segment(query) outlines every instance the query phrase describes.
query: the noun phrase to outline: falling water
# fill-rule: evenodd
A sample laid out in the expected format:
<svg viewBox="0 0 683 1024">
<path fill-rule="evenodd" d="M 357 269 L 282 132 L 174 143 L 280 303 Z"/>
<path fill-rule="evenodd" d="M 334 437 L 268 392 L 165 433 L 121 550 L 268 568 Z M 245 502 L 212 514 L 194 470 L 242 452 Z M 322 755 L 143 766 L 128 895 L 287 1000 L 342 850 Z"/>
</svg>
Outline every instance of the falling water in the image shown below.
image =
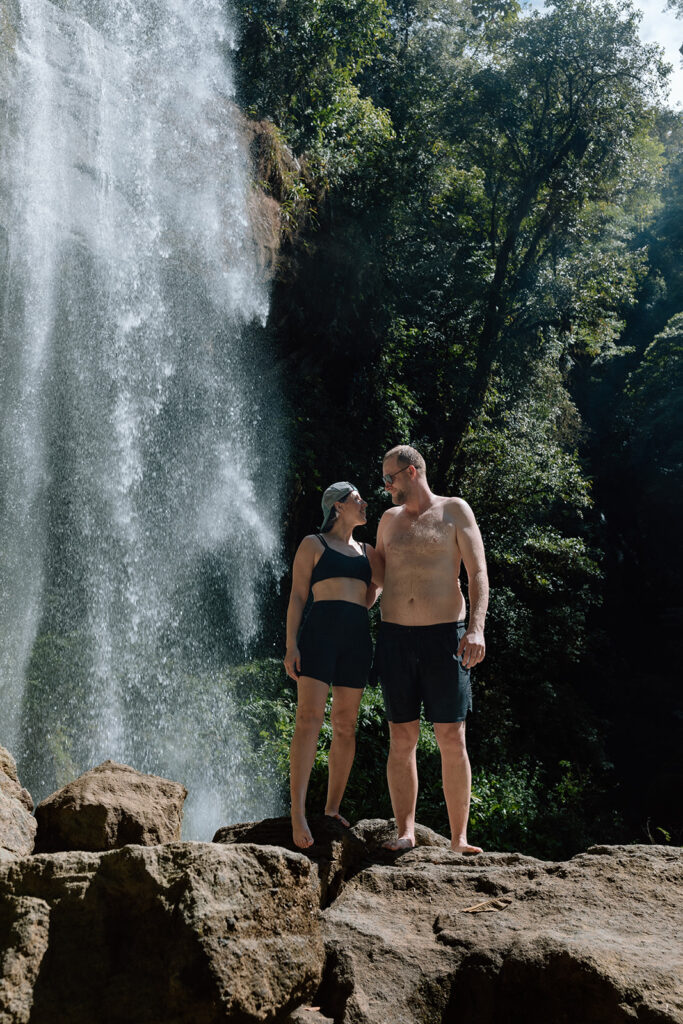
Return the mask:
<svg viewBox="0 0 683 1024">
<path fill-rule="evenodd" d="M 109 757 L 176 777 L 190 788 L 188 835 L 203 835 L 218 821 L 261 812 L 272 798 L 266 782 L 252 787 L 244 777 L 247 746 L 221 680 L 221 665 L 244 656 L 259 630 L 259 598 L 278 572 L 278 490 L 282 464 L 274 387 L 262 338 L 267 299 L 247 213 L 248 171 L 233 100 L 230 55 L 234 42 L 221 0 L 15 0 L 0 3 L 0 75 L 7 97 L 0 111 L 0 345 L 0 742 L 19 753 L 25 777 L 38 797 L 70 773 Z"/>
</svg>

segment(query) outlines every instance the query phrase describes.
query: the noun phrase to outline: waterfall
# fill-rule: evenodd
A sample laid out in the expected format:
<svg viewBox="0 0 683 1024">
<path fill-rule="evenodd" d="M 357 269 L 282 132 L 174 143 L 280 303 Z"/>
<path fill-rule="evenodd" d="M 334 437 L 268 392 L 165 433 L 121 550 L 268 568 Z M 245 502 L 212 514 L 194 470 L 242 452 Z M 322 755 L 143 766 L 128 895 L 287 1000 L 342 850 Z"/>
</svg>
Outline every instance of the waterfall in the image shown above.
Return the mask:
<svg viewBox="0 0 683 1024">
<path fill-rule="evenodd" d="M 203 837 L 220 821 L 262 813 L 270 808 L 268 783 L 247 778 L 248 743 L 220 676 L 225 661 L 245 656 L 258 633 L 261 596 L 279 575 L 278 503 L 283 461 L 275 383 L 263 332 L 268 298 L 248 217 L 249 170 L 239 130 L 230 61 L 235 42 L 222 0 L 13 0 L 0 5 L 0 75 L 7 92 L 0 113 L 0 742 L 17 752 L 26 782 L 39 798 L 61 778 L 109 757 L 185 781 L 191 792 L 186 815 L 190 837 Z"/>
</svg>

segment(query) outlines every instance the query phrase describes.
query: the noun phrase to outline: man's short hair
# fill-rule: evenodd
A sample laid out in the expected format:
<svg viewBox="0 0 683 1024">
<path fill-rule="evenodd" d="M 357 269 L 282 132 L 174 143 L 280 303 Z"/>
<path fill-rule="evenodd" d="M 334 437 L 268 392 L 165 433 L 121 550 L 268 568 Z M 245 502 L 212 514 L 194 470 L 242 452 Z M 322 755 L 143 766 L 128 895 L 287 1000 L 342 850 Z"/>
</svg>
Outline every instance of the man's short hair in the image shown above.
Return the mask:
<svg viewBox="0 0 683 1024">
<path fill-rule="evenodd" d="M 398 445 L 389 450 L 384 456 L 383 461 L 393 456 L 396 457 L 401 466 L 411 465 L 415 467 L 419 476 L 426 476 L 426 464 L 424 459 L 420 453 L 414 448 L 408 445 Z"/>
</svg>

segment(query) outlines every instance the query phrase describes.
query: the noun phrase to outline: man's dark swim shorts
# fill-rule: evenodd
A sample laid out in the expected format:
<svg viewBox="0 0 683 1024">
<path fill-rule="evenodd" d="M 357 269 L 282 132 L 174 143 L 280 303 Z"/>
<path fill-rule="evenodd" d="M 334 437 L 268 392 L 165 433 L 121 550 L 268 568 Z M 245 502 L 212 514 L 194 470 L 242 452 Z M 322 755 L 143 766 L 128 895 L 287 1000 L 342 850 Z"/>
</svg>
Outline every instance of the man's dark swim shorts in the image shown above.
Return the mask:
<svg viewBox="0 0 683 1024">
<path fill-rule="evenodd" d="M 465 623 L 461 621 L 423 626 L 406 626 L 385 622 L 380 625 L 372 673 L 373 681 L 380 680 L 384 697 L 387 718 L 390 722 L 403 723 L 418 720 L 423 702 L 426 717 L 430 722 L 445 723 L 463 721 L 472 707 L 470 671 L 465 669 L 457 652 L 460 641 L 465 633 Z"/>
<path fill-rule="evenodd" d="M 301 675 L 310 677 L 332 685 L 361 688 L 367 684 L 372 658 L 372 644 L 370 635 L 368 613 L 365 607 L 351 602 L 330 600 L 314 602 L 302 628 L 299 640 L 299 648 L 301 656 Z"/>
</svg>

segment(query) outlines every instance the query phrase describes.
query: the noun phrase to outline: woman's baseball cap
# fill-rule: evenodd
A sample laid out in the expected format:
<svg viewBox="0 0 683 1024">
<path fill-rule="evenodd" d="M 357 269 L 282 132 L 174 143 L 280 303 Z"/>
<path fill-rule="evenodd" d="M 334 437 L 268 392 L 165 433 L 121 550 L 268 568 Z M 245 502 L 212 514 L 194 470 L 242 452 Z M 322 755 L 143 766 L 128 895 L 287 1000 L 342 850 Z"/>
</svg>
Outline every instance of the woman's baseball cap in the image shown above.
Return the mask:
<svg viewBox="0 0 683 1024">
<path fill-rule="evenodd" d="M 352 492 L 357 490 L 355 485 L 347 481 L 341 481 L 330 485 L 325 491 L 322 497 L 321 504 L 324 516 L 320 529 L 322 532 L 327 524 L 335 503 L 344 499 Z"/>
</svg>

